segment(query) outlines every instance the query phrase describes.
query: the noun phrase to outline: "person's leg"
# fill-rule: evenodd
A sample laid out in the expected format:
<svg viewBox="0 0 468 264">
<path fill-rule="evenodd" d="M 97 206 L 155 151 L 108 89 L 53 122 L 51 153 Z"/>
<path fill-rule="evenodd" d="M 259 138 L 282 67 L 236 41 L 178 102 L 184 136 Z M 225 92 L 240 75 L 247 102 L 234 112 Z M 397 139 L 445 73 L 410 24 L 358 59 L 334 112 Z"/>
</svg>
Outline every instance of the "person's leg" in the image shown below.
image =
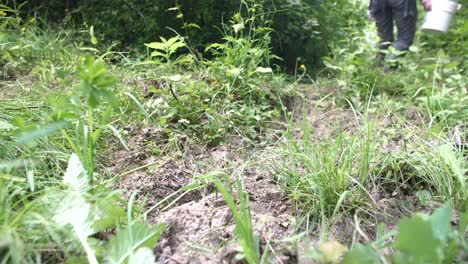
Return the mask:
<svg viewBox="0 0 468 264">
<path fill-rule="evenodd" d="M 390 0 L 392 3 L 392 9 L 396 23 L 397 27 L 397 37 L 396 41 L 392 45 L 396 50 L 401 51 L 407 51 L 413 42 L 415 36 L 417 20 L 417 15 L 416 0 Z"/>
<path fill-rule="evenodd" d="M 392 10 L 393 18 L 395 19 L 397 27 L 397 39 L 392 44 L 392 46 L 395 50 L 395 52 L 390 52 L 386 54 L 385 61 L 384 72 L 398 68 L 398 64 L 397 57 L 404 55 L 404 52 L 408 50 L 410 46 L 413 42 L 416 30 L 417 14 L 416 4 L 416 0 L 388 0 Z"/>
<path fill-rule="evenodd" d="M 387 0 L 376 0 L 379 1 L 383 1 L 380 6 L 379 10 L 373 13 L 377 27 L 378 35 L 380 39 L 378 46 L 379 52 L 377 53 L 376 60 L 377 63 L 382 63 L 385 56 L 385 52 L 390 46 L 394 39 L 393 30 L 393 19 L 392 8 L 387 4 Z"/>
</svg>

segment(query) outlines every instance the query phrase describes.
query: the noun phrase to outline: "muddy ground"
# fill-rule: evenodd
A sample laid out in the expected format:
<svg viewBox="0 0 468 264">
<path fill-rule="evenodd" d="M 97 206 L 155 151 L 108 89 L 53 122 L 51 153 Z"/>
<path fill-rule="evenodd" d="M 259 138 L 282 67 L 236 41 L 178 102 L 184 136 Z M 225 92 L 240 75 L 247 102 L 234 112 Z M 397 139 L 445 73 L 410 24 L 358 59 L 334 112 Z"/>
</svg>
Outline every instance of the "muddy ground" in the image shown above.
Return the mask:
<svg viewBox="0 0 468 264">
<path fill-rule="evenodd" d="M 224 144 L 214 148 L 194 146 L 183 150 L 180 156 L 172 157 L 155 153 L 154 146 L 164 145 L 166 140 L 162 131 L 155 128 L 142 128 L 128 127 L 129 136 L 128 143 L 130 150 L 114 150 L 112 156 L 110 166 L 114 174 L 123 174 L 117 187 L 124 190 L 126 197 L 137 190 L 137 199 L 145 202 L 145 209 L 151 209 L 147 216 L 151 223 L 167 223 L 167 227 L 155 250 L 159 263 L 238 263 L 236 256 L 239 252 L 239 245 L 233 242 L 234 222 L 231 214 L 221 195 L 211 185 L 189 192 L 181 197 L 176 196 L 154 208 L 159 202 L 180 189 L 192 183 L 197 176 L 211 171 L 224 170 L 228 173 L 237 172 L 241 177 L 244 189 L 249 193 L 252 219 L 255 232 L 260 238 L 262 250 L 272 252 L 269 263 L 309 263 L 297 256 L 309 247 L 301 244 L 287 243 L 285 241 L 297 234 L 297 218 L 300 212 L 294 209 L 287 197 L 275 183 L 273 175 L 260 165 L 268 158 L 275 158 L 270 151 L 254 149 L 248 144 L 239 139 L 230 140 Z M 306 122 L 314 127 L 313 140 L 317 141 L 331 137 L 340 129 L 350 134 L 355 132 L 363 121 L 350 110 L 337 107 L 332 100 L 323 101 L 316 95 L 309 95 L 307 99 L 306 107 L 295 115 L 298 124 L 303 121 L 300 117 L 305 116 Z M 389 230 L 393 228 L 397 219 L 412 212 L 417 203 L 413 197 L 393 190 L 382 194 L 378 189 L 370 190 L 370 201 L 378 213 L 370 220 L 363 223 L 361 229 L 368 237 L 373 238 L 377 222 L 384 222 Z M 406 113 L 409 123 L 392 114 L 368 117 L 381 128 L 415 129 L 426 117 L 415 109 L 411 109 Z M 330 225 L 329 238 L 348 244 L 356 234 L 356 224 L 352 216 L 335 218 Z M 386 139 L 379 148 L 389 152 L 398 151 L 403 147 L 405 139 L 402 132 L 395 129 L 389 129 L 395 133 L 386 135 Z M 319 228 L 307 238 L 315 245 L 318 244 L 320 231 Z M 253 164 L 242 169 L 248 161 Z"/>
</svg>

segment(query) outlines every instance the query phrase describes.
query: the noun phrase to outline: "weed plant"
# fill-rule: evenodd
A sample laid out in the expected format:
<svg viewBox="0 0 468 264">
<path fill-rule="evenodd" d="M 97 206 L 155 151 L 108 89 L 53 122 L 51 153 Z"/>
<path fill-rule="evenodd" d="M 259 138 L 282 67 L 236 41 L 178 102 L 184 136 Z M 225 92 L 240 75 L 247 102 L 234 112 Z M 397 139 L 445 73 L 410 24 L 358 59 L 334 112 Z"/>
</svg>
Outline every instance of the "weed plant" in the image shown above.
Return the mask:
<svg viewBox="0 0 468 264">
<path fill-rule="evenodd" d="M 220 144 L 227 135 L 235 133 L 250 138 L 257 139 L 261 138 L 270 120 L 279 118 L 276 101 L 278 97 L 284 94 L 280 89 L 283 84 L 283 78 L 269 67 L 269 61 L 273 56 L 270 51 L 270 34 L 272 30 L 269 26 L 270 22 L 260 3 L 249 1 L 242 1 L 240 9 L 220 31 L 224 33 L 223 42 L 210 44 L 205 51 L 212 54 L 213 60 L 197 59 L 196 53 L 174 57 L 180 49 L 190 49 L 185 39 L 180 36 L 176 36 L 168 39 L 163 38 L 159 41 L 145 44 L 152 50 L 149 60 L 145 61 L 146 66 L 157 65 L 158 69 L 163 71 L 163 76 L 157 77 L 157 84 L 150 87 L 150 92 L 154 95 L 146 105 L 142 104 L 137 98 L 133 99 L 147 118 L 149 117 L 160 126 L 167 130 L 171 130 L 175 127 L 184 130 L 188 135 L 193 134 L 212 145 Z M 169 74 L 175 71 L 183 72 L 183 74 Z"/>
<path fill-rule="evenodd" d="M 241 180 L 238 176 L 235 183 L 236 193 L 234 194 L 233 186 L 231 186 L 229 177 L 221 177 L 228 183 L 227 187 L 220 179 L 220 173 L 213 172 L 196 179 L 202 183 L 209 182 L 215 185 L 217 189 L 222 195 L 232 214 L 233 214 L 235 225 L 236 223 L 235 234 L 239 239 L 242 252 L 238 256 L 239 259 L 245 259 L 249 264 L 260 263 L 261 258 L 259 240 L 258 236 L 253 233 L 252 220 L 250 210 L 248 194 L 243 189 Z M 233 199 L 235 194 L 237 199 Z"/>
<path fill-rule="evenodd" d="M 386 175 L 380 175 L 389 181 L 399 183 L 401 188 L 405 189 L 411 194 L 416 194 L 422 190 L 430 193 L 429 199 L 441 202 L 449 202 L 455 208 L 463 212 L 467 210 L 466 200 L 468 195 L 466 185 L 466 159 L 463 155 L 463 150 L 455 148 L 449 141 L 441 143 L 439 146 L 435 147 L 421 138 L 417 139 L 416 147 L 409 147 L 408 151 L 393 153 L 382 164 L 381 169 Z"/>
<path fill-rule="evenodd" d="M 431 215 L 422 213 L 418 213 L 411 217 L 406 217 L 400 220 L 398 224 L 398 232 L 392 231 L 388 233 L 382 233 L 378 240 L 372 241 L 362 232 L 359 234 L 368 241 L 365 243 L 356 242 L 349 250 L 338 242 L 334 241 L 325 243 L 319 248 L 306 253 L 305 258 L 313 259 L 319 263 L 339 263 L 343 264 L 358 263 L 392 263 L 396 264 L 413 263 L 455 263 L 462 262 L 466 257 L 467 243 L 466 239 L 467 219 L 467 213 L 461 216 L 461 223 L 459 228 L 453 228 L 450 224 L 452 213 L 452 209 L 449 205 L 435 210 Z M 395 236 L 395 240 L 390 239 Z"/>
</svg>

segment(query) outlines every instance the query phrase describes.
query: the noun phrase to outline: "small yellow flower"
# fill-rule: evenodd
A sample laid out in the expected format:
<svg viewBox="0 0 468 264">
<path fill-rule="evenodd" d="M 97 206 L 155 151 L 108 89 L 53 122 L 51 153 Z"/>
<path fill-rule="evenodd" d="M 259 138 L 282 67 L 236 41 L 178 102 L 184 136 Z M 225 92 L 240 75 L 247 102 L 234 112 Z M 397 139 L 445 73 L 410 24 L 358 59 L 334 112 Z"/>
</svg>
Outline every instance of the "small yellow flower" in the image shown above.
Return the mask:
<svg viewBox="0 0 468 264">
<path fill-rule="evenodd" d="M 23 27 L 22 26 L 21 31 L 25 32 L 26 28 L 27 27 Z"/>
<path fill-rule="evenodd" d="M 34 23 L 35 22 L 35 18 L 33 17 L 32 16 L 29 20 L 30 23 Z"/>
<path fill-rule="evenodd" d="M 303 64 L 301 64 L 300 67 L 301 69 L 305 69 L 305 65 Z"/>
<path fill-rule="evenodd" d="M 5 16 L 8 14 L 2 10 L 0 10 L 0 16 Z"/>
</svg>

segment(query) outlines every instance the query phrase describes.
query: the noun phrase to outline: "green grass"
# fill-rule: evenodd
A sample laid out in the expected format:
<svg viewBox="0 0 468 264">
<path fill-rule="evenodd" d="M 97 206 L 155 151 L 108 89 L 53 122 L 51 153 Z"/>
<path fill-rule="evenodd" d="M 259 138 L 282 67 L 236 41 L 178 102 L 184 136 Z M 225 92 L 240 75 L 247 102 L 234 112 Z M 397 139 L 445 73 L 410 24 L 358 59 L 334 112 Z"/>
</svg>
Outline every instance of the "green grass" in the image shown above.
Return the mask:
<svg viewBox="0 0 468 264">
<path fill-rule="evenodd" d="M 466 201 L 468 197 L 466 185 L 466 159 L 463 155 L 463 150 L 455 147 L 451 141 L 446 142 L 442 141 L 436 146 L 420 138 L 416 138 L 416 142 L 408 147 L 408 151 L 390 154 L 387 160 L 382 165 L 383 171 L 382 176 L 391 182 L 395 183 L 412 194 L 414 194 L 421 190 L 427 190 L 436 201 L 446 202 L 450 202 L 453 207 L 463 212 L 467 210 L 467 206 Z"/>
<path fill-rule="evenodd" d="M 279 158 L 270 165 L 275 178 L 279 185 L 283 187 L 290 199 L 298 210 L 308 218 L 323 225 L 340 212 L 349 212 L 359 207 L 365 196 L 367 182 L 370 175 L 369 168 L 373 151 L 372 134 L 367 134 L 368 131 L 356 131 L 355 135 L 349 136 L 338 128 L 332 137 L 327 136 L 314 141 L 311 136 L 316 132 L 304 121 L 298 130 L 294 130 L 293 123 L 286 133 L 285 141 L 279 153 Z"/>
</svg>

